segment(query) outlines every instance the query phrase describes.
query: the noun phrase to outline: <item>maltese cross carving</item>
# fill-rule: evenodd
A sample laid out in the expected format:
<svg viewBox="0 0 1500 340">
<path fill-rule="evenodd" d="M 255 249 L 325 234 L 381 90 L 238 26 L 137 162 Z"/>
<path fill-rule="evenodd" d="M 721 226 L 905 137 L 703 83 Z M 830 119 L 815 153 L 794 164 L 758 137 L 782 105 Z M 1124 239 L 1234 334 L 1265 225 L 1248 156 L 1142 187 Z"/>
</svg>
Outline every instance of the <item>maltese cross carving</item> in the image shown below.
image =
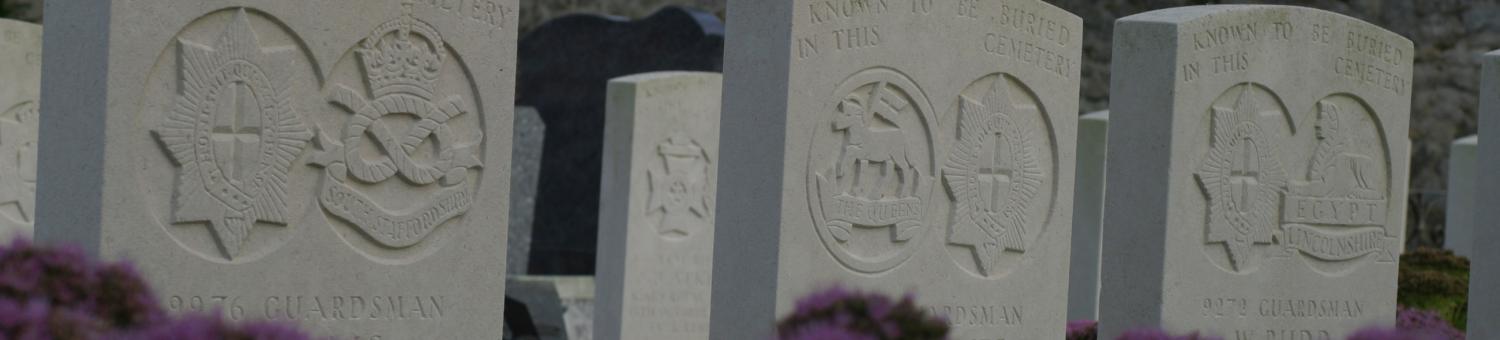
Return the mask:
<svg viewBox="0 0 1500 340">
<path fill-rule="evenodd" d="M 1279 161 L 1274 152 L 1275 142 L 1257 122 L 1256 118 L 1262 111 L 1251 91 L 1253 86 L 1244 84 L 1244 89 L 1236 100 L 1233 109 L 1213 107 L 1211 149 L 1198 168 L 1196 178 L 1207 196 L 1209 219 L 1207 242 L 1212 243 L 1224 243 L 1232 266 L 1237 272 L 1252 268 L 1256 260 L 1253 249 L 1256 244 L 1270 244 L 1279 222 L 1277 212 L 1281 194 L 1288 181 Z"/>
<path fill-rule="evenodd" d="M 710 196 L 707 189 L 709 160 L 703 148 L 685 136 L 677 135 L 657 147 L 661 160 L 660 164 L 653 164 L 648 170 L 648 179 L 651 187 L 648 205 L 648 215 L 661 214 L 656 231 L 663 236 L 685 237 L 703 228 L 710 216 L 709 200 Z"/>
<path fill-rule="evenodd" d="M 286 78 L 274 66 L 295 63 L 293 49 L 261 47 L 244 11 L 240 10 L 211 46 L 179 38 L 181 61 L 179 72 L 181 88 L 175 107 L 152 132 L 179 170 L 172 208 L 172 223 L 207 222 L 225 257 L 231 260 L 240 255 L 242 247 L 258 222 L 285 225 L 287 221 L 287 200 L 288 170 L 313 135 L 291 106 Z"/>
</svg>

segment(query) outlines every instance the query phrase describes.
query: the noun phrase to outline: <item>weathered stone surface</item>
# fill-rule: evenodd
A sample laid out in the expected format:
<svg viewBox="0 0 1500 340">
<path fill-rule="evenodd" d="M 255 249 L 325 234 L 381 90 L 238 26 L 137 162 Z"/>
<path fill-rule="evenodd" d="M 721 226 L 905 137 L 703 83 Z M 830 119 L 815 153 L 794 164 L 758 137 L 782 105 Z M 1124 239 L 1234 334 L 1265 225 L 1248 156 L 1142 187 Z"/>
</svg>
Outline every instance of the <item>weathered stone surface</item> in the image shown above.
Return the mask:
<svg viewBox="0 0 1500 340">
<path fill-rule="evenodd" d="M 231 318 L 294 321 L 319 334 L 350 338 L 481 338 L 501 335 L 505 264 L 506 226 L 514 93 L 515 0 L 477 0 L 477 6 L 459 13 L 431 1 L 214 1 L 139 0 L 127 2 L 49 2 L 45 70 L 41 154 L 38 207 L 39 237 L 47 243 L 74 243 L 104 258 L 133 260 L 169 310 L 176 312 L 222 310 Z"/>
<path fill-rule="evenodd" d="M 527 271 L 536 205 L 536 195 L 546 127 L 537 110 L 531 107 L 517 107 L 515 111 L 512 156 L 509 230 L 507 238 L 507 275 L 526 275 Z"/>
<path fill-rule="evenodd" d="M 594 274 L 599 199 L 601 148 L 603 144 L 605 87 L 609 79 L 646 72 L 672 70 L 717 72 L 720 68 L 723 34 L 722 24 L 711 14 L 669 6 L 650 17 L 634 22 L 594 15 L 576 15 L 559 18 L 540 26 L 521 41 L 517 103 L 538 108 L 548 126 L 539 187 L 530 271 L 541 274 Z"/>
<path fill-rule="evenodd" d="M 0 18 L 0 242 L 16 237 L 31 238 L 33 231 L 38 131 L 38 105 L 41 76 L 42 27 L 35 24 Z"/>
<path fill-rule="evenodd" d="M 718 171 L 721 89 L 721 75 L 714 73 L 686 72 L 656 72 L 617 78 L 609 82 L 603 165 L 594 339 L 708 339 L 709 305 L 714 238 L 714 203 Z"/>
<path fill-rule="evenodd" d="M 1106 180 L 1105 176 L 1109 117 L 1109 111 L 1100 111 L 1083 115 L 1078 121 L 1077 167 L 1073 202 L 1072 237 L 1069 273 L 1068 320 L 1097 320 L 1097 306 L 1100 283 L 1099 279 L 1103 205 Z"/>
<path fill-rule="evenodd" d="M 1282 6 L 1198 6 L 1155 11 L 1121 19 L 1116 28 L 1108 167 L 1100 320 L 1102 338 L 1113 338 L 1126 328 L 1160 326 L 1175 332 L 1199 330 L 1231 338 L 1343 338 L 1355 328 L 1393 323 L 1395 311 L 1397 260 L 1402 248 L 1409 143 L 1405 139 L 1410 117 L 1412 49 L 1410 40 L 1365 22 L 1321 10 Z"/>
<path fill-rule="evenodd" d="M 949 319 L 955 339 L 988 338 L 1046 339 L 1063 337 L 1066 308 L 1082 25 L 1080 18 L 1039 1 L 976 2 L 919 0 L 882 2 L 731 1 L 724 93 L 720 193 L 718 197 L 711 339 L 763 339 L 771 336 L 768 325 L 792 310 L 795 299 L 834 283 L 896 295 L 912 291 L 929 311 Z"/>
<path fill-rule="evenodd" d="M 1457 255 L 1468 257 L 1473 256 L 1474 234 L 1476 226 L 1474 219 L 1476 215 L 1475 206 L 1477 183 L 1477 162 L 1478 134 L 1454 140 L 1449 153 L 1447 205 L 1445 223 L 1444 247 L 1453 251 Z"/>
<path fill-rule="evenodd" d="M 1500 338 L 1500 325 L 1492 321 L 1500 319 L 1500 294 L 1496 294 L 1495 289 L 1500 286 L 1500 247 L 1493 246 L 1500 238 L 1500 229 L 1488 222 L 1482 227 L 1473 229 L 1474 245 L 1486 245 L 1473 248 L 1470 280 L 1468 337 L 1472 339 L 1483 339 Z M 1480 89 L 1480 113 L 1479 122 L 1481 131 L 1500 131 L 1500 51 L 1493 51 L 1482 56 L 1482 85 Z M 1490 176 L 1476 176 L 1477 185 L 1475 207 L 1482 207 L 1476 211 L 1475 221 L 1500 221 L 1500 204 L 1500 177 Z M 1477 174 L 1500 174 L 1500 149 L 1490 143 L 1479 145 L 1477 152 Z"/>
</svg>

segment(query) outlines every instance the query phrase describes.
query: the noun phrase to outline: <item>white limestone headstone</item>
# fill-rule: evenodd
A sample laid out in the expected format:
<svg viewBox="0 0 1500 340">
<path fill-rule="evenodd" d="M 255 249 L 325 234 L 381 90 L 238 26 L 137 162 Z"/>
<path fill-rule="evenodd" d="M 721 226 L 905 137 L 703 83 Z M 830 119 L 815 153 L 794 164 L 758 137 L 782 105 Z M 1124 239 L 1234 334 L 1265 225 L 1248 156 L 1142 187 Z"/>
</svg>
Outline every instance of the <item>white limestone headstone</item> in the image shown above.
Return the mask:
<svg viewBox="0 0 1500 340">
<path fill-rule="evenodd" d="M 899 296 L 910 291 L 925 309 L 950 321 L 954 339 L 1000 338 L 1045 339 L 1062 337 L 1065 326 L 1082 25 L 1080 18 L 1041 1 L 865 1 L 839 2 L 796 0 L 729 2 L 720 172 L 711 329 L 712 339 L 769 339 L 774 321 L 792 312 L 796 300 L 833 284 Z"/>
<path fill-rule="evenodd" d="M 7 19 L 0 19 L 0 241 L 7 241 L 14 237 L 32 238 L 33 229 L 38 129 L 38 104 L 41 76 L 42 31 L 41 25 Z"/>
<path fill-rule="evenodd" d="M 1100 111 L 1082 115 L 1078 121 L 1077 167 L 1074 194 L 1073 225 L 1069 273 L 1068 320 L 1097 320 L 1097 308 L 1099 288 L 1099 281 L 1103 204 L 1106 181 L 1105 177 L 1109 111 Z"/>
<path fill-rule="evenodd" d="M 1473 255 L 1475 230 L 1475 208 L 1477 177 L 1477 151 L 1479 136 L 1473 135 L 1455 140 L 1451 145 L 1448 172 L 1448 182 L 1446 215 L 1444 227 L 1444 247 L 1452 251 L 1457 255 L 1467 257 Z"/>
<path fill-rule="evenodd" d="M 1484 224 L 1474 224 L 1472 244 L 1485 246 L 1474 247 L 1471 257 L 1471 266 L 1468 320 L 1468 339 L 1491 339 L 1500 338 L 1500 323 L 1493 322 L 1500 319 L 1500 294 L 1496 294 L 1496 287 L 1500 287 L 1500 247 L 1493 246 L 1500 241 L 1500 229 L 1492 221 L 1500 221 L 1500 201 L 1500 179 L 1495 176 L 1476 176 L 1475 221 L 1491 221 Z M 1500 131 L 1500 50 L 1489 52 L 1481 57 L 1482 70 L 1479 96 L 1480 100 L 1478 118 L 1480 131 Z M 1477 174 L 1500 174 L 1500 149 L 1490 143 L 1477 145 Z"/>
<path fill-rule="evenodd" d="M 616 78 L 609 82 L 607 92 L 596 278 L 594 339 L 708 339 L 709 304 L 714 246 L 714 203 L 718 170 L 721 76 L 716 73 L 684 72 L 656 72 Z"/>
<path fill-rule="evenodd" d="M 1408 142 L 1413 46 L 1409 40 L 1371 24 L 1331 12 L 1288 6 L 1193 6 L 1150 12 L 1124 18 L 1116 22 L 1112 71 L 1110 135 L 1100 309 L 1101 338 L 1113 338 L 1128 328 L 1160 326 L 1172 332 L 1201 331 L 1232 339 L 1341 339 L 1359 327 L 1393 324 L 1396 310 L 1397 262 L 1402 248 L 1408 173 Z"/>
<path fill-rule="evenodd" d="M 316 333 L 344 338 L 480 338 L 500 336 L 502 325 L 516 26 L 516 0 L 475 0 L 460 8 L 429 0 L 259 1 L 136 0 L 127 2 L 48 1 L 45 49 L 42 137 L 38 204 L 39 240 L 51 243 L 73 243 L 107 259 L 132 259 L 171 312 L 222 310 L 228 318 L 295 321 Z"/>
</svg>

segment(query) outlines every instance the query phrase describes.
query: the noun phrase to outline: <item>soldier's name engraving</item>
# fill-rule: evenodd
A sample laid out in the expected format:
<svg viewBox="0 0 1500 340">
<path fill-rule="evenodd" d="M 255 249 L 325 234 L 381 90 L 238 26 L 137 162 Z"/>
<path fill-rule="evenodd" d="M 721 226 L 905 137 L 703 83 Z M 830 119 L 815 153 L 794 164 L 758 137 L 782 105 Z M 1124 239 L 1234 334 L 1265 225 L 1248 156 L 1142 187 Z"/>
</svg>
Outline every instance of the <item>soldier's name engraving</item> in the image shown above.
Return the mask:
<svg viewBox="0 0 1500 340">
<path fill-rule="evenodd" d="M 1226 296 L 1205 298 L 1201 300 L 1201 317 L 1212 319 L 1234 318 L 1239 319 L 1313 319 L 1317 320 L 1334 319 L 1359 319 L 1365 317 L 1365 312 L 1370 305 L 1367 301 L 1338 299 L 1265 298 L 1255 298 Z"/>
<path fill-rule="evenodd" d="M 508 19 L 512 18 L 515 14 L 516 10 L 493 0 L 410 0 L 414 3 L 428 6 L 472 22 L 489 26 L 493 30 L 499 30 L 505 27 Z"/>
<path fill-rule="evenodd" d="M 228 295 L 174 295 L 167 298 L 168 310 L 175 313 L 219 311 L 232 320 L 256 319 L 268 320 L 317 321 L 356 321 L 361 320 L 384 321 L 415 320 L 436 320 L 444 317 L 446 308 L 450 307 L 445 296 L 397 295 L 327 295 L 323 296 L 293 295 L 269 296 L 263 298 Z"/>
<path fill-rule="evenodd" d="M 653 270 L 635 278 L 632 283 L 632 288 L 627 290 L 626 296 L 628 309 L 624 312 L 629 315 L 650 316 L 635 319 L 649 332 L 659 333 L 707 334 L 708 330 L 708 320 L 703 316 L 708 315 L 712 262 L 706 257 L 681 254 L 670 254 L 663 252 L 653 256 L 659 269 Z"/>
<path fill-rule="evenodd" d="M 1290 195 L 1286 197 L 1287 203 L 1284 212 L 1284 222 L 1292 223 L 1347 225 L 1385 225 L 1387 206 L 1387 200 L 1375 200 L 1340 198 L 1302 197 Z"/>
<path fill-rule="evenodd" d="M 1333 340 L 1332 332 L 1325 330 L 1291 329 L 1265 329 L 1263 330 L 1233 330 L 1230 339 L 1235 340 Z"/>
<path fill-rule="evenodd" d="M 1023 321 L 1023 307 L 1016 305 L 938 305 L 926 307 L 928 313 L 945 318 L 950 326 L 957 327 L 992 326 L 1019 326 Z"/>
<path fill-rule="evenodd" d="M 1078 68 L 1079 62 L 1072 59 L 1047 47 L 1041 46 L 1026 40 L 1018 39 L 999 33 L 988 33 L 983 37 L 982 45 L 985 52 L 992 55 L 1012 59 L 1021 63 L 1038 67 L 1052 74 L 1064 79 L 1068 79 L 1077 75 L 1074 70 Z"/>
</svg>

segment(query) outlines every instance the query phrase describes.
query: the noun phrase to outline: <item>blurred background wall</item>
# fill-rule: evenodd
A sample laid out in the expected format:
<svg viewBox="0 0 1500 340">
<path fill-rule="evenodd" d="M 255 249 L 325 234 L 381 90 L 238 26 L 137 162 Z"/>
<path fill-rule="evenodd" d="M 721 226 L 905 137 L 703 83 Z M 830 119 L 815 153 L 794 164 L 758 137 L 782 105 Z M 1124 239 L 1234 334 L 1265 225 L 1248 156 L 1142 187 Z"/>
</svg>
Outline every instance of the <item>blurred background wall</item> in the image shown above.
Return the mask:
<svg viewBox="0 0 1500 340">
<path fill-rule="evenodd" d="M 1307 6 L 1337 12 L 1375 23 L 1410 38 L 1416 45 L 1416 67 L 1413 79 L 1414 93 L 1410 137 L 1413 143 L 1411 193 L 1408 232 L 1409 245 L 1441 246 L 1446 167 L 1449 143 L 1456 138 L 1475 133 L 1478 83 L 1478 55 L 1500 47 L 1500 0 L 1322 0 L 1220 1 L 1184 0 L 1045 0 L 1085 18 L 1085 35 L 1082 100 L 1080 107 L 1085 112 L 1108 109 L 1110 39 L 1114 20 L 1132 14 L 1169 7 L 1205 4 L 1240 3 L 1263 3 Z M 633 18 L 645 17 L 664 5 L 688 6 L 724 15 L 725 0 L 521 0 L 520 23 L 522 35 L 546 20 L 571 13 L 598 13 Z M 0 17 L 40 22 L 42 14 L 41 0 L 0 0 Z M 96 0 L 55 0 L 60 1 L 100 1 Z M 784 1 L 780 0 L 744 0 L 749 1 Z"/>
</svg>

